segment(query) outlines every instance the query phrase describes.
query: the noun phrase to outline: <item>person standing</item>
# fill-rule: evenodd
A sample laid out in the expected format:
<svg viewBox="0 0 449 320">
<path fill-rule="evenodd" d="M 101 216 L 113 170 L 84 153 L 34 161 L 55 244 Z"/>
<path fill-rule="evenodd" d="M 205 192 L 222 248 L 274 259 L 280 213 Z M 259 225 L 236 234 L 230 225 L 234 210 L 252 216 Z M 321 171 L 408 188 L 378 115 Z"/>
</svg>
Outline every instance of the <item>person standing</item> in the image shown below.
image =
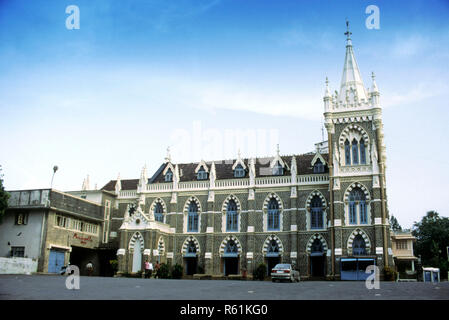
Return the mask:
<svg viewBox="0 0 449 320">
<path fill-rule="evenodd" d="M 93 272 L 93 266 L 92 261 L 89 261 L 87 265 L 86 264 L 87 273 L 88 271 L 88 276 L 91 276 Z"/>
<path fill-rule="evenodd" d="M 153 270 L 153 265 L 150 261 L 149 263 L 149 278 L 151 278 Z"/>
<path fill-rule="evenodd" d="M 150 276 L 150 264 L 148 260 L 146 260 L 145 263 L 145 278 L 149 278 Z"/>
<path fill-rule="evenodd" d="M 160 263 L 158 262 L 156 262 L 155 269 L 155 278 L 158 276 L 158 272 L 160 267 Z"/>
</svg>

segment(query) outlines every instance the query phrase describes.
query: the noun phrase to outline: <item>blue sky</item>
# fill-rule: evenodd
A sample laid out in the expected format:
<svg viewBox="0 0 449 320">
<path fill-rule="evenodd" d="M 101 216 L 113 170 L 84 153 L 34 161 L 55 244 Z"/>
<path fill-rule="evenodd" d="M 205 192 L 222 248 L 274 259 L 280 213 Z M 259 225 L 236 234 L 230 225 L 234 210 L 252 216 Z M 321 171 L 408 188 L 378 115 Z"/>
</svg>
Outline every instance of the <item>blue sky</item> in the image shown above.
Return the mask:
<svg viewBox="0 0 449 320">
<path fill-rule="evenodd" d="M 328 76 L 332 90 L 339 89 L 345 50 L 345 19 L 349 18 L 356 58 L 366 86 L 371 86 L 370 73 L 374 71 L 381 94 L 387 155 L 387 189 L 390 213 L 398 217 L 400 223 L 408 228 L 429 210 L 433 209 L 448 217 L 447 200 L 449 173 L 447 131 L 449 91 L 449 3 L 444 1 L 356 1 L 192 0 L 108 1 L 104 0 L 38 1 L 0 1 L 0 108 L 1 120 L 0 160 L 7 189 L 44 188 L 50 185 L 53 164 L 60 168 L 55 177 L 54 187 L 61 190 L 77 190 L 88 173 L 92 187 L 97 183 L 99 188 L 119 174 L 124 178 L 137 178 L 145 163 L 150 174 L 159 166 L 170 145 L 173 162 L 179 162 L 235 158 L 240 148 L 244 157 L 272 155 L 278 142 L 282 154 L 310 152 L 321 138 L 324 80 Z M 65 8 L 76 4 L 80 10 L 80 30 L 67 30 Z M 366 29 L 367 5 L 377 5 L 380 11 L 380 30 Z M 244 136 L 241 141 L 228 137 Z"/>
</svg>

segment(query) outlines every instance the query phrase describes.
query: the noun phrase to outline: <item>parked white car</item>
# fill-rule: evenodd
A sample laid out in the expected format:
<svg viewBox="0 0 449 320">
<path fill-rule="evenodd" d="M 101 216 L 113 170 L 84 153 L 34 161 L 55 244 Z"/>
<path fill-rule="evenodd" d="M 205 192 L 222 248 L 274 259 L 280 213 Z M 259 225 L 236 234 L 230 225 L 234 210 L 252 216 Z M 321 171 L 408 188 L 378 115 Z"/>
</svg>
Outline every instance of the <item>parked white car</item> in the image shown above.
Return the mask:
<svg viewBox="0 0 449 320">
<path fill-rule="evenodd" d="M 299 272 L 298 271 L 293 269 L 291 264 L 277 264 L 271 271 L 271 276 L 273 283 L 277 280 L 290 280 L 288 281 L 293 282 L 295 281 L 299 282 L 300 280 Z"/>
</svg>

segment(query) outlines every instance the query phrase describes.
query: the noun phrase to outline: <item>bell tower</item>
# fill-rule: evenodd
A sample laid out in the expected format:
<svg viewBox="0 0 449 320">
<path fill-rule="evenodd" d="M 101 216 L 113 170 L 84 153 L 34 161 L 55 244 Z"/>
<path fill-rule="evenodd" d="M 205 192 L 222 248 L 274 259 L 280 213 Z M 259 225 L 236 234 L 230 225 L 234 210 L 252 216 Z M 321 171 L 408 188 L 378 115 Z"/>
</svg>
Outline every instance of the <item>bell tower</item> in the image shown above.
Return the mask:
<svg viewBox="0 0 449 320">
<path fill-rule="evenodd" d="M 337 276 L 340 272 L 337 267 L 339 259 L 352 255 L 357 251 L 352 248 L 354 235 L 363 234 L 367 249 L 364 255 L 373 257 L 376 261 L 376 265 L 382 268 L 392 264 L 392 253 L 390 248 L 389 221 L 386 194 L 385 165 L 385 152 L 380 95 L 373 72 L 371 88 L 365 87 L 355 56 L 348 21 L 347 25 L 346 38 L 346 51 L 339 91 L 331 92 L 328 79 L 326 77 L 324 97 L 324 113 L 325 125 L 328 135 L 329 155 L 330 201 L 332 274 Z"/>
</svg>

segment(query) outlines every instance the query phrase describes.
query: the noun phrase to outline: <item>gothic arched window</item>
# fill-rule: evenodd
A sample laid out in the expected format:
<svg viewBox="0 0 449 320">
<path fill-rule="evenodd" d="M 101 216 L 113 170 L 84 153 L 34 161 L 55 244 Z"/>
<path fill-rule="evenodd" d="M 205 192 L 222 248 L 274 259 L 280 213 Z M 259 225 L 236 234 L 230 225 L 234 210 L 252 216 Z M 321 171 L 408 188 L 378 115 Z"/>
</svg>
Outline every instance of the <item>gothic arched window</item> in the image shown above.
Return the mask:
<svg viewBox="0 0 449 320">
<path fill-rule="evenodd" d="M 273 175 L 283 175 L 284 173 L 284 169 L 280 163 L 278 160 L 273 168 Z"/>
<path fill-rule="evenodd" d="M 154 214 L 155 220 L 160 222 L 164 222 L 163 209 L 163 208 L 160 202 L 156 203 L 154 210 Z"/>
<path fill-rule="evenodd" d="M 360 163 L 362 164 L 366 164 L 366 155 L 365 144 L 363 139 L 361 139 L 360 144 Z"/>
<path fill-rule="evenodd" d="M 317 159 L 314 165 L 313 170 L 314 173 L 324 173 L 324 165 L 321 161 L 320 159 Z"/>
<path fill-rule="evenodd" d="M 172 182 L 173 180 L 173 174 L 171 170 L 172 169 L 168 169 L 168 170 L 165 175 L 165 182 Z"/>
<path fill-rule="evenodd" d="M 346 140 L 345 143 L 345 164 L 347 165 L 351 165 L 351 160 L 350 149 L 350 145 L 349 140 Z"/>
<path fill-rule="evenodd" d="M 226 231 L 238 231 L 238 219 L 237 206 L 234 200 L 232 199 L 231 199 L 228 204 L 227 208 L 226 217 Z"/>
<path fill-rule="evenodd" d="M 312 198 L 311 203 L 311 208 L 310 206 L 311 214 L 311 229 L 322 229 L 323 227 L 323 214 L 322 201 L 320 197 L 316 195 Z"/>
<path fill-rule="evenodd" d="M 355 188 L 350 192 L 349 197 L 349 224 L 357 224 L 357 212 L 359 216 L 359 224 L 367 224 L 367 217 L 366 198 L 365 193 L 359 188 Z"/>
<path fill-rule="evenodd" d="M 352 163 L 353 165 L 357 165 L 359 163 L 358 150 L 358 143 L 356 139 L 355 138 L 352 142 Z"/>
<path fill-rule="evenodd" d="M 359 234 L 354 238 L 352 247 L 353 255 L 366 255 L 366 245 L 365 241 L 361 235 Z"/>
<path fill-rule="evenodd" d="M 208 179 L 208 175 L 204 168 L 203 167 L 202 165 L 197 174 L 197 179 L 200 180 L 204 180 Z"/>
<path fill-rule="evenodd" d="M 188 218 L 187 231 L 190 232 L 198 232 L 199 217 L 198 212 L 198 208 L 197 204 L 193 201 L 191 203 L 190 201 L 188 212 Z"/>
<path fill-rule="evenodd" d="M 234 172 L 234 177 L 241 178 L 241 177 L 245 177 L 245 171 L 241 164 L 238 164 L 235 169 Z"/>
<path fill-rule="evenodd" d="M 280 230 L 280 215 L 279 204 L 277 200 L 273 198 L 272 197 L 268 205 L 268 227 L 267 225 L 268 230 Z"/>
</svg>

